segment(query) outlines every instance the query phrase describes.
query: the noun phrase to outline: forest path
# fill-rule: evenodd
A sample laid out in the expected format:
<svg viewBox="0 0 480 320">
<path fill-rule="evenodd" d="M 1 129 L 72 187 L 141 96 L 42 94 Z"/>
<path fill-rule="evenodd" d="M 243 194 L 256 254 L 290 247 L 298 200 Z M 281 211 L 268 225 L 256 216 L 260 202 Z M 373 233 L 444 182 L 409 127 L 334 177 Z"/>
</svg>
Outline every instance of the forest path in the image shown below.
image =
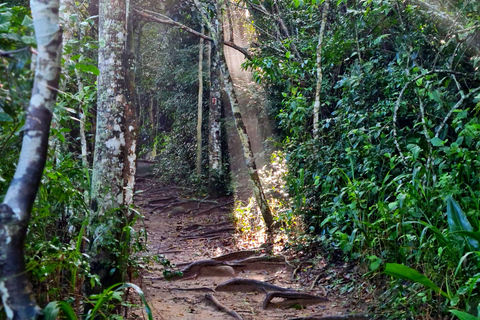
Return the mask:
<svg viewBox="0 0 480 320">
<path fill-rule="evenodd" d="M 165 280 L 162 273 L 163 268 L 160 263 L 156 263 L 142 274 L 142 286 L 153 312 L 154 319 L 161 320 L 183 319 L 187 320 L 212 320 L 235 319 L 235 313 L 227 314 L 233 310 L 238 315 L 237 319 L 287 319 L 311 316 L 337 315 L 355 312 L 355 302 L 329 294 L 328 301 L 324 301 L 325 288 L 323 279 L 313 291 L 309 290 L 310 284 L 297 277 L 292 277 L 293 272 L 300 276 L 301 271 L 295 270 L 295 265 L 285 261 L 285 257 L 279 256 L 270 259 L 261 248 L 248 248 L 237 245 L 235 239 L 235 229 L 230 218 L 230 213 L 233 207 L 233 199 L 228 197 L 214 201 L 182 198 L 179 188 L 159 185 L 152 179 L 140 178 L 137 189 L 144 191 L 136 196 L 136 204 L 145 216 L 145 226 L 149 235 L 149 255 L 162 254 L 173 264 L 184 270 L 184 276 L 170 281 Z M 266 291 L 281 290 L 273 285 L 312 294 L 317 297 L 302 297 L 296 292 L 290 292 L 273 294 L 273 301 L 265 303 Z M 216 286 L 234 278 L 248 279 L 246 283 L 237 281 L 222 287 Z M 334 320 L 348 319 L 352 320 L 367 319 L 363 317 L 347 317 L 337 316 L 329 319 Z M 211 296 L 220 304 L 229 309 L 221 311 L 211 301 Z M 188 264 L 197 261 L 202 261 L 192 265 Z M 268 305 L 266 309 L 262 309 L 264 304 Z"/>
</svg>

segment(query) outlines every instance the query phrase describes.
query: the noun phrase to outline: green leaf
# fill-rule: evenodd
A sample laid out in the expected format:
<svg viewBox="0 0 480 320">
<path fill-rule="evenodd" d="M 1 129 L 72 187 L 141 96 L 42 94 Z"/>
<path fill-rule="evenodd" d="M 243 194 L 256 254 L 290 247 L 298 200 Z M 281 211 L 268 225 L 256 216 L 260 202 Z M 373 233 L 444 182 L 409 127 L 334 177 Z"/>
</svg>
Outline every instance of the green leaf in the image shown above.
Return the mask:
<svg viewBox="0 0 480 320">
<path fill-rule="evenodd" d="M 86 73 L 90 73 L 95 75 L 97 76 L 99 75 L 99 71 L 97 67 L 93 65 L 89 64 L 77 63 L 74 67 Z"/>
<path fill-rule="evenodd" d="M 433 146 L 438 147 L 444 146 L 445 142 L 437 137 L 435 137 L 430 140 L 430 142 L 431 142 Z"/>
<path fill-rule="evenodd" d="M 0 12 L 0 32 L 8 32 L 11 25 L 11 23 L 12 13 L 8 11 L 6 12 Z"/>
<path fill-rule="evenodd" d="M 21 41 L 28 45 L 36 45 L 36 40 L 34 36 L 22 36 L 21 39 Z"/>
<path fill-rule="evenodd" d="M 476 251 L 480 251 L 479 241 L 475 240 L 477 235 L 469 221 L 467 216 L 462 210 L 457 202 L 453 198 L 451 195 L 446 198 L 447 206 L 447 215 L 450 232 L 455 233 L 462 233 L 467 236 L 467 240 L 471 247 Z"/>
<path fill-rule="evenodd" d="M 433 90 L 435 91 L 429 91 L 428 94 L 429 98 L 434 101 L 438 103 L 441 103 L 442 101 L 440 93 L 438 90 Z"/>
<path fill-rule="evenodd" d="M 409 144 L 408 146 L 407 144 L 407 148 L 411 153 L 412 151 L 412 156 L 415 161 L 418 157 L 422 150 L 418 145 L 413 144 Z"/>
<path fill-rule="evenodd" d="M 147 302 L 144 294 L 142 290 L 137 285 L 130 283 L 124 283 L 123 285 L 119 284 L 112 285 L 112 286 L 106 289 L 99 295 L 97 295 L 98 299 L 94 307 L 91 312 L 87 315 L 86 320 L 95 319 L 96 314 L 98 313 L 103 304 L 113 297 L 112 293 L 114 288 L 119 287 L 115 291 L 121 290 L 125 288 L 131 288 L 135 290 L 139 295 L 143 304 L 144 304 L 147 315 L 149 320 L 153 320 L 153 316 L 150 308 Z"/>
<path fill-rule="evenodd" d="M 13 120 L 13 118 L 9 115 L 7 113 L 1 112 L 0 113 L 0 122 L 12 122 Z"/>
<path fill-rule="evenodd" d="M 398 278 L 407 279 L 423 285 L 426 287 L 431 289 L 447 298 L 451 298 L 428 278 L 420 273 L 416 270 L 411 268 L 404 265 L 393 263 L 387 263 L 385 268 L 384 273 Z"/>
<path fill-rule="evenodd" d="M 28 15 L 25 15 L 25 16 L 21 24 L 21 25 L 26 27 L 32 29 L 34 28 L 33 21 Z"/>
<path fill-rule="evenodd" d="M 461 320 L 480 320 L 480 318 L 469 314 L 468 313 L 457 310 L 450 310 L 448 311 L 452 313 L 455 315 Z"/>
<path fill-rule="evenodd" d="M 52 301 L 47 305 L 43 311 L 45 320 L 55 320 L 58 318 L 58 314 L 61 309 L 67 320 L 77 320 L 76 314 L 75 313 L 73 309 L 69 304 L 64 301 Z"/>
<path fill-rule="evenodd" d="M 149 320 L 153 320 L 153 315 L 150 307 L 147 301 L 146 300 L 144 293 L 141 289 L 141 288 L 134 284 L 130 283 L 126 283 L 121 287 L 125 288 L 126 287 L 134 289 L 140 297 L 143 304 L 144 304 L 145 310 L 147 314 Z"/>
<path fill-rule="evenodd" d="M 0 39 L 4 39 L 8 40 L 19 41 L 19 42 L 23 40 L 22 39 L 20 35 L 11 33 L 0 33 Z"/>
</svg>

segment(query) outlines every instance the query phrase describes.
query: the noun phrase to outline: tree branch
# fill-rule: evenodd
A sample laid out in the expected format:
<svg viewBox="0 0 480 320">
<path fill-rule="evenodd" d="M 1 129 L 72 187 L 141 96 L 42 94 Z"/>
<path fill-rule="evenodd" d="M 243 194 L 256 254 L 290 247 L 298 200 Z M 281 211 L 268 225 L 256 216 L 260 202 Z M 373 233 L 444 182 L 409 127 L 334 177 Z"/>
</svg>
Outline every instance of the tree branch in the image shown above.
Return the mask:
<svg viewBox="0 0 480 320">
<path fill-rule="evenodd" d="M 144 10 L 142 11 L 135 8 L 133 8 L 133 11 L 137 14 L 154 22 L 159 22 L 157 23 L 172 25 L 177 27 L 196 36 L 197 36 L 209 41 L 213 41 L 213 39 L 212 38 L 205 35 L 196 31 L 195 30 L 175 21 L 172 19 L 168 17 L 162 15 L 158 13 L 154 13 L 147 11 L 149 10 Z M 161 19 L 152 15 L 153 13 L 154 14 L 165 17 L 163 18 L 165 19 Z M 152 14 L 148 14 L 147 12 L 152 13 Z"/>
<path fill-rule="evenodd" d="M 137 14 L 151 21 L 163 24 L 171 25 L 179 28 L 196 36 L 204 39 L 208 41 L 214 41 L 214 39 L 180 23 L 175 21 L 172 19 L 159 13 L 152 12 L 147 10 L 140 10 L 133 7 L 133 11 Z M 246 48 L 243 48 L 230 41 L 225 41 L 224 44 L 244 54 L 247 59 L 252 59 L 252 55 L 248 51 Z M 154 16 L 153 14 L 157 15 L 162 17 L 163 19 Z"/>
</svg>

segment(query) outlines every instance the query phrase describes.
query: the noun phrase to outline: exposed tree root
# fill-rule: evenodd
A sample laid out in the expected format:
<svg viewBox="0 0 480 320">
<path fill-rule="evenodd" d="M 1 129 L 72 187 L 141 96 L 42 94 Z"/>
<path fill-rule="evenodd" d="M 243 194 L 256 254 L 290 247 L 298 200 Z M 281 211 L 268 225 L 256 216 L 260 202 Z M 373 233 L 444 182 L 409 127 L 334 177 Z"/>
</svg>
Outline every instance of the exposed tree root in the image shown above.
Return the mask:
<svg viewBox="0 0 480 320">
<path fill-rule="evenodd" d="M 373 319 L 373 317 L 368 315 L 362 314 L 351 314 L 347 315 L 339 315 L 319 316 L 315 316 L 301 317 L 286 319 L 289 320 L 369 320 Z"/>
<path fill-rule="evenodd" d="M 228 227 L 220 229 L 207 231 L 193 235 L 189 235 L 181 236 L 187 239 L 195 239 L 201 237 L 209 236 L 212 235 L 216 235 L 220 233 L 235 231 L 236 229 L 237 228 L 229 227 Z"/>
<path fill-rule="evenodd" d="M 300 263 L 295 269 L 292 273 L 291 280 L 294 281 L 297 273 L 300 268 L 302 267 L 303 263 Z"/>
<path fill-rule="evenodd" d="M 205 297 L 206 299 L 215 305 L 215 307 L 236 319 L 241 320 L 243 320 L 244 319 L 233 310 L 223 305 L 211 294 L 206 294 Z"/>
<path fill-rule="evenodd" d="M 228 202 L 216 205 L 217 206 L 212 206 L 206 209 L 196 212 L 195 215 L 201 215 L 201 214 L 210 212 L 213 209 L 225 206 L 232 204 L 234 204 L 234 201 L 228 201 Z"/>
<path fill-rule="evenodd" d="M 267 308 L 270 303 L 272 299 L 277 297 L 282 298 L 289 300 L 296 300 L 291 304 L 300 304 L 302 305 L 301 301 L 310 302 L 325 302 L 329 301 L 327 298 L 313 295 L 304 293 L 296 292 L 273 291 L 266 294 L 266 297 L 263 303 L 263 309 L 267 309 Z"/>
<path fill-rule="evenodd" d="M 205 287 L 197 287 L 193 288 L 173 288 L 170 290 L 181 291 L 192 291 L 209 292 L 215 292 L 215 290 L 211 288 Z"/>
<path fill-rule="evenodd" d="M 185 268 L 181 270 L 183 274 L 183 277 L 177 276 L 173 277 L 172 280 L 176 280 L 184 278 L 196 277 L 196 276 L 202 267 L 209 266 L 216 266 L 225 265 L 224 263 L 220 261 L 210 260 L 200 260 L 202 261 L 198 261 L 188 264 Z"/>
<path fill-rule="evenodd" d="M 291 292 L 296 290 L 290 289 L 277 286 L 266 282 L 251 279 L 235 278 L 218 285 L 215 289 L 215 291 L 230 292 L 259 292 L 276 291 Z"/>
<path fill-rule="evenodd" d="M 175 199 L 179 199 L 175 197 L 161 197 L 163 198 L 158 198 L 150 200 L 148 203 L 148 205 L 161 204 L 161 203 L 165 201 L 169 201 Z M 146 206 L 147 206 L 147 205 L 143 205 Z"/>
<path fill-rule="evenodd" d="M 285 262 L 283 257 L 278 256 L 274 256 L 262 255 L 264 256 L 255 257 L 251 257 L 236 261 L 234 261 L 238 264 L 244 264 L 242 265 L 249 264 L 257 263 L 276 264 L 284 264 Z"/>
<path fill-rule="evenodd" d="M 182 239 L 189 240 L 212 240 L 222 238 L 222 236 L 213 234 L 211 235 L 205 235 L 191 236 L 185 237 Z"/>
<path fill-rule="evenodd" d="M 323 272 L 319 274 L 315 277 L 315 278 L 311 285 L 310 290 L 313 290 L 317 284 L 319 280 L 323 274 Z"/>
<path fill-rule="evenodd" d="M 232 225 L 230 221 L 226 221 L 224 222 L 223 222 L 215 224 L 206 224 L 202 225 L 196 224 L 191 225 L 183 229 L 182 231 L 192 231 L 194 230 L 199 231 L 208 230 L 212 228 L 228 225 Z"/>
<path fill-rule="evenodd" d="M 159 254 L 167 254 L 176 253 L 180 253 L 184 251 L 180 250 L 172 250 L 170 251 L 160 251 L 156 253 Z"/>
<path fill-rule="evenodd" d="M 221 261 L 234 261 L 238 259 L 244 259 L 249 258 L 259 252 L 258 250 L 244 250 L 240 251 L 237 251 L 228 253 L 221 256 L 216 257 L 212 258 L 212 260 Z"/>
</svg>

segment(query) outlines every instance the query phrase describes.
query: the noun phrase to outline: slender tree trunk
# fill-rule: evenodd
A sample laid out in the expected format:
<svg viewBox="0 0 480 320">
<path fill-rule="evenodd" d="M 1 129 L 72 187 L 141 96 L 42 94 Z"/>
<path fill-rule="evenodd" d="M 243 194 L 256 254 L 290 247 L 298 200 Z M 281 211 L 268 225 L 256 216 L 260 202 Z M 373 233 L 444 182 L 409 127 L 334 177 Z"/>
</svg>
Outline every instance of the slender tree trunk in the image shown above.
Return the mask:
<svg viewBox="0 0 480 320">
<path fill-rule="evenodd" d="M 315 99 L 314 107 L 313 112 L 313 135 L 315 139 L 318 139 L 319 135 L 320 105 L 321 105 L 320 100 L 322 84 L 323 79 L 322 66 L 321 62 L 322 58 L 323 41 L 325 30 L 327 18 L 329 10 L 330 0 L 326 0 L 324 3 L 324 6 L 322 14 L 322 20 L 320 30 L 318 43 L 316 51 L 317 56 L 316 60 L 317 74 L 317 79 Z"/>
<path fill-rule="evenodd" d="M 218 186 L 221 185 L 223 177 L 221 141 L 222 137 L 221 126 L 221 118 L 222 102 L 220 78 L 221 74 L 220 47 L 219 41 L 215 40 L 212 46 L 211 54 L 210 79 L 211 79 L 210 88 L 209 119 L 209 191 L 210 195 L 214 197 L 218 196 Z M 216 32 L 211 32 L 213 37 L 216 39 Z"/>
<path fill-rule="evenodd" d="M 41 179 L 47 156 L 49 130 L 58 89 L 60 74 L 62 34 L 59 24 L 59 0 L 47 0 L 43 1 L 31 0 L 31 6 L 38 49 L 37 64 L 31 100 L 28 108 L 21 153 L 15 174 L 3 202 L 0 207 L 0 290 L 5 311 L 8 319 L 36 319 L 40 314 L 40 310 L 36 303 L 25 269 L 24 242 L 33 205 Z"/>
<path fill-rule="evenodd" d="M 59 10 L 60 19 L 63 30 L 63 38 L 62 45 L 64 50 L 67 46 L 67 44 L 75 38 L 75 31 L 77 24 L 73 22 L 70 18 L 70 16 L 76 13 L 76 8 L 74 0 L 61 0 L 60 3 L 60 12 Z M 70 80 L 69 72 L 68 68 L 71 63 L 70 55 L 64 52 L 63 55 L 65 63 L 63 71 L 63 76 L 65 77 L 61 80 L 60 89 L 63 91 L 65 91 L 67 85 Z"/>
<path fill-rule="evenodd" d="M 91 213 L 88 234 L 90 240 L 91 272 L 98 275 L 103 287 L 108 287 L 122 281 L 122 275 L 119 269 L 120 262 L 112 247 L 108 247 L 106 243 L 115 246 L 126 220 L 121 209 L 125 201 L 123 177 L 125 150 L 125 112 L 128 103 L 125 79 L 126 73 L 124 61 L 126 35 L 126 5 L 124 0 L 99 0 L 99 66 L 100 74 L 98 78 L 97 93 L 97 121 L 91 192 Z M 93 288 L 87 288 L 87 294 L 100 292 L 101 287 L 97 286 Z"/>
<path fill-rule="evenodd" d="M 228 97 L 234 117 L 235 123 L 242 145 L 246 164 L 253 186 L 254 195 L 263 217 L 264 221 L 269 232 L 274 231 L 272 230 L 273 222 L 273 217 L 265 195 L 263 189 L 259 176 L 251 146 L 250 140 L 247 133 L 238 104 L 238 100 L 233 86 L 233 82 L 228 69 L 224 53 L 223 15 L 225 3 L 224 0 L 218 0 L 218 6 L 217 10 L 218 16 L 218 34 L 220 57 L 220 62 L 222 74 L 223 88 Z"/>
<path fill-rule="evenodd" d="M 125 65 L 126 79 L 126 93 L 125 118 L 125 147 L 124 166 L 123 179 L 125 184 L 124 189 L 124 205 L 129 206 L 133 204 L 133 197 L 135 189 L 136 157 L 137 131 L 138 131 L 136 110 L 135 101 L 135 59 L 134 36 L 134 28 L 133 17 L 129 12 L 129 8 L 127 8 L 128 17 L 127 20 L 127 29 L 126 52 L 124 64 Z"/>
<path fill-rule="evenodd" d="M 152 91 L 150 95 L 149 112 L 151 127 L 150 139 L 152 148 L 151 156 L 153 160 L 156 156 L 157 151 L 156 148 L 157 148 L 156 143 L 156 127 L 157 129 L 155 113 L 154 97 L 154 93 Z"/>
<path fill-rule="evenodd" d="M 196 172 L 199 177 L 201 175 L 202 159 L 202 128 L 203 106 L 203 66 L 204 44 L 204 39 L 200 37 L 199 50 L 199 54 L 198 77 L 198 81 L 199 85 L 198 92 L 197 117 L 197 145 L 196 168 Z M 204 34 L 204 26 L 202 25 L 201 29 L 201 33 Z"/>
<path fill-rule="evenodd" d="M 80 126 L 79 130 L 80 132 L 81 152 L 82 162 L 83 168 L 87 171 L 86 174 L 88 174 L 88 170 L 90 166 L 88 159 L 88 145 L 86 137 L 86 115 L 88 111 L 87 104 L 81 103 L 79 107 L 79 114 Z M 75 72 L 77 84 L 77 89 L 83 98 L 84 89 L 84 85 L 81 73 L 78 69 L 75 69 Z M 76 28 L 78 32 L 78 41 L 81 43 L 83 39 L 85 30 L 81 27 L 79 19 L 76 23 Z M 80 50 L 80 54 L 84 55 L 84 49 L 82 45 L 79 49 Z M 87 191 L 85 194 L 86 199 L 89 199 L 89 194 Z"/>
</svg>

